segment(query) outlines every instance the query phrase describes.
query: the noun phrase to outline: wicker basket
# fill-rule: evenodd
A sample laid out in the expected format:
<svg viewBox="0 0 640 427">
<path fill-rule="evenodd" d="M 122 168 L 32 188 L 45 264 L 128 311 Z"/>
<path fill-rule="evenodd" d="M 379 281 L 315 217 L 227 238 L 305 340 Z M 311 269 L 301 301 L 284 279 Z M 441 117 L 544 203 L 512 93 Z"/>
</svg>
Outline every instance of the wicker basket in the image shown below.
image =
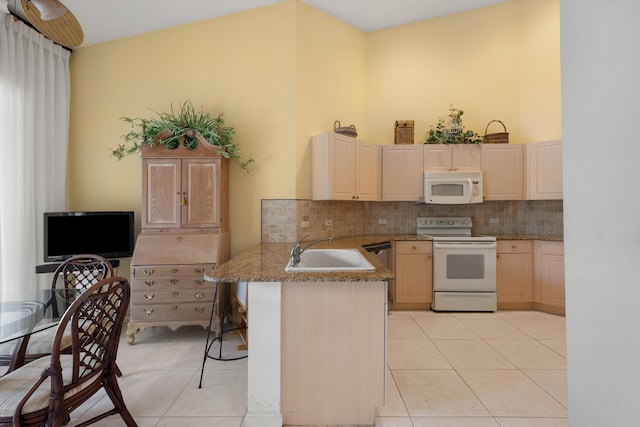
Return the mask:
<svg viewBox="0 0 640 427">
<path fill-rule="evenodd" d="M 509 143 L 509 134 L 506 129 L 506 127 L 502 121 L 498 120 L 491 120 L 487 125 L 485 129 L 485 133 L 483 139 L 485 143 Z M 488 128 L 490 124 L 495 122 L 500 123 L 504 129 L 504 132 L 497 133 L 487 134 Z"/>
<path fill-rule="evenodd" d="M 355 125 L 351 125 L 348 127 L 341 127 L 340 121 L 336 120 L 334 123 L 334 132 L 337 133 L 353 137 L 357 137 L 357 133 Z"/>
<path fill-rule="evenodd" d="M 408 120 L 406 121 L 395 121 L 395 131 L 394 144 L 414 144 L 414 120 Z"/>
</svg>

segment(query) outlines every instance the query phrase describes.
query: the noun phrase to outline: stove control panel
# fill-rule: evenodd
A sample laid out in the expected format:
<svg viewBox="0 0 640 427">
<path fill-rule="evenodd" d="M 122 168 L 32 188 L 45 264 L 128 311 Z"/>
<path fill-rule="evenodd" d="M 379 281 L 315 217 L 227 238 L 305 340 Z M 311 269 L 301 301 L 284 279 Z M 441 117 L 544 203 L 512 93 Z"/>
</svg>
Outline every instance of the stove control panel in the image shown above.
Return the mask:
<svg viewBox="0 0 640 427">
<path fill-rule="evenodd" d="M 419 228 L 472 228 L 472 221 L 470 217 L 418 217 L 416 221 L 416 227 Z"/>
</svg>

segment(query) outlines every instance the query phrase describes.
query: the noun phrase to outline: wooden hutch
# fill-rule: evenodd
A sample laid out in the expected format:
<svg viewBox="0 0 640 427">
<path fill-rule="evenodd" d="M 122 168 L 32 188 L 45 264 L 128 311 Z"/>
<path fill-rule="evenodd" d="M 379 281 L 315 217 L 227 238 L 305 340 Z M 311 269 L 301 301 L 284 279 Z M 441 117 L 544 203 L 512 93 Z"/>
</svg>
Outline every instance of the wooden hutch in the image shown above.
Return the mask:
<svg viewBox="0 0 640 427">
<path fill-rule="evenodd" d="M 145 144 L 141 145 L 142 161 L 142 198 L 141 233 L 137 239 L 131 264 L 131 314 L 127 329 L 129 344 L 133 344 L 138 332 L 152 326 L 165 326 L 175 330 L 182 325 L 199 325 L 205 328 L 209 326 L 215 283 L 205 281 L 203 277 L 205 272 L 229 258 L 228 207 L 228 160 L 220 155 L 218 147 L 200 142 L 195 150 L 188 150 L 183 145 L 174 150 L 158 145 L 151 147 Z M 219 325 L 217 312 L 214 325 Z"/>
</svg>

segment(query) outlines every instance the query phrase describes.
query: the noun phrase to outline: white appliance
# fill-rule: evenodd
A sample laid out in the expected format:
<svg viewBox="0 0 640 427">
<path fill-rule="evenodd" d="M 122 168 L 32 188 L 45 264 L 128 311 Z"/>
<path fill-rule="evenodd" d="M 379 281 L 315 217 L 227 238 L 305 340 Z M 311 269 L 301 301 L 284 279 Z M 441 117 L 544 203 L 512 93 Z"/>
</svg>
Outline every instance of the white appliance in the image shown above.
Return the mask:
<svg viewBox="0 0 640 427">
<path fill-rule="evenodd" d="M 471 234 L 472 222 L 470 217 L 418 217 L 417 222 L 416 233 L 433 238 L 433 285 L 432 308 L 435 311 L 497 311 L 496 280 L 496 238 L 492 236 L 479 236 Z"/>
<path fill-rule="evenodd" d="M 436 204 L 459 204 L 482 203 L 483 199 L 483 177 L 481 171 L 440 171 L 436 172 L 424 172 L 424 199 L 425 203 Z"/>
</svg>

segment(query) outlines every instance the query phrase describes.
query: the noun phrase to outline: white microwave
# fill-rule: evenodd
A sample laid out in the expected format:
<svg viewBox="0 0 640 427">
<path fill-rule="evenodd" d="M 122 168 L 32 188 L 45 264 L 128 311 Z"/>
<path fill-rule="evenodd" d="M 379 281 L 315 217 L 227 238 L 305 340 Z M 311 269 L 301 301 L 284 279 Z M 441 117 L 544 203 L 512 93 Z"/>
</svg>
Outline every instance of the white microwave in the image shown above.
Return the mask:
<svg viewBox="0 0 640 427">
<path fill-rule="evenodd" d="M 459 204 L 482 203 L 483 199 L 483 177 L 481 171 L 441 171 L 437 172 L 424 172 L 424 202 L 431 204 Z"/>
</svg>

